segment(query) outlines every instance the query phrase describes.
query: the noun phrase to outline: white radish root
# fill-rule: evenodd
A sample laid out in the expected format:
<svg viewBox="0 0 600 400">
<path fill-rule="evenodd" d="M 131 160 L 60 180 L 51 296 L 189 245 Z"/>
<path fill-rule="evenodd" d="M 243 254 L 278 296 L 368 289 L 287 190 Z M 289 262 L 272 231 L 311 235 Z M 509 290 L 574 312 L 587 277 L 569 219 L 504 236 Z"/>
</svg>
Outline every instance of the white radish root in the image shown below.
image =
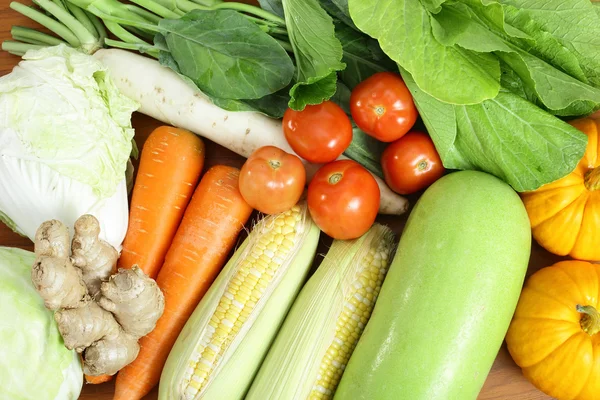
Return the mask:
<svg viewBox="0 0 600 400">
<path fill-rule="evenodd" d="M 101 49 L 94 54 L 108 70 L 115 84 L 123 94 L 139 102 L 141 106 L 138 111 L 165 123 L 189 130 L 247 158 L 257 148 L 267 145 L 272 145 L 294 154 L 283 134 L 280 120 L 273 119 L 256 112 L 230 112 L 216 106 L 201 92 L 187 83 L 174 72 L 157 61 L 129 51 L 117 49 Z M 379 186 L 381 195 L 380 214 L 400 215 L 407 211 L 409 203 L 405 198 L 393 192 L 380 178 L 375 176 Z M 309 181 L 320 166 L 305 162 Z"/>
</svg>

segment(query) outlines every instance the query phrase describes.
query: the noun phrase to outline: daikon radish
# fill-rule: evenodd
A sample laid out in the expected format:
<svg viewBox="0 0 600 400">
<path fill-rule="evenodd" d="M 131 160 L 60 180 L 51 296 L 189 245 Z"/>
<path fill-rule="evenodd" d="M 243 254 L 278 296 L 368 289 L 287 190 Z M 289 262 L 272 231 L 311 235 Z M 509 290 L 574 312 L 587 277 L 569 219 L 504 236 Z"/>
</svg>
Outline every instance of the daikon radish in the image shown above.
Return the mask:
<svg viewBox="0 0 600 400">
<path fill-rule="evenodd" d="M 172 70 L 161 65 L 157 61 L 129 51 L 117 49 L 101 49 L 94 54 L 108 69 L 114 82 L 123 94 L 139 102 L 141 106 L 137 111 L 170 125 L 189 130 L 247 158 L 257 148 L 267 145 L 273 145 L 295 155 L 284 137 L 280 120 L 273 119 L 257 112 L 230 112 L 214 105 L 207 96 L 181 78 Z M 380 178 L 376 177 L 381 193 L 380 214 L 400 215 L 408 210 L 408 201 L 403 197 L 395 193 Z M 305 162 L 309 181 L 320 165 Z"/>
</svg>

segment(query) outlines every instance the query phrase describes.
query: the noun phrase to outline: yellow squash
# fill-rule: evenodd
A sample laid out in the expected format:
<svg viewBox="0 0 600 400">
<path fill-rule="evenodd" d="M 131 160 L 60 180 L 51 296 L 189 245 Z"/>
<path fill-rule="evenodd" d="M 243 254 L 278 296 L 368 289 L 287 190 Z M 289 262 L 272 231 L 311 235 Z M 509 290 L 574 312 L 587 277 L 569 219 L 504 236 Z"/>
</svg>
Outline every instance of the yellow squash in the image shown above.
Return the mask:
<svg viewBox="0 0 600 400">
<path fill-rule="evenodd" d="M 515 362 L 521 367 L 526 378 L 542 391 L 559 400 L 597 400 L 600 396 L 600 315 L 599 311 L 600 265 L 581 261 L 564 261 L 540 270 L 530 277 L 523 290 L 512 322 L 506 337 L 508 349 Z"/>
<path fill-rule="evenodd" d="M 600 145 L 598 120 L 585 118 L 569 122 L 588 136 L 588 143 L 586 151 L 581 161 L 572 173 L 561 179 L 543 186 L 535 191 L 524 193 L 522 197 L 530 219 L 534 237 L 538 243 L 550 252 L 560 255 L 569 255 L 577 259 L 595 261 L 600 260 Z"/>
</svg>

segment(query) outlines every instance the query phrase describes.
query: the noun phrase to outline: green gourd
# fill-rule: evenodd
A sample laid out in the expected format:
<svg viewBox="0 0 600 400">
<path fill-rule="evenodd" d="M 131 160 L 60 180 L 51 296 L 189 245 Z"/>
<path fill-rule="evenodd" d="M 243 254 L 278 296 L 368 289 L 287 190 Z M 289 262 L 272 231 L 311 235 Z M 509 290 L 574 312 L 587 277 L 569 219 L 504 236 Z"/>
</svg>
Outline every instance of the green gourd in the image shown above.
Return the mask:
<svg viewBox="0 0 600 400">
<path fill-rule="evenodd" d="M 519 297 L 529 260 L 531 245 L 531 233 L 528 217 L 519 196 L 505 183 L 489 174 L 473 171 L 461 171 L 444 176 L 425 191 L 409 217 L 371 318 L 350 359 L 334 398 L 340 400 L 475 400 L 484 383 L 507 331 Z"/>
</svg>

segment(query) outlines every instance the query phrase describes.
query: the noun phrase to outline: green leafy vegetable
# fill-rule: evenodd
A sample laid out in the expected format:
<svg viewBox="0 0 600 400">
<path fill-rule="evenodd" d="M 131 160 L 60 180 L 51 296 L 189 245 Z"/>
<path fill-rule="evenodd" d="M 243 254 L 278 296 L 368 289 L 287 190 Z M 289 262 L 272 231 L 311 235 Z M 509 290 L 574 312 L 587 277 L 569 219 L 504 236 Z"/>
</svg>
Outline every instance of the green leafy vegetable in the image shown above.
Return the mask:
<svg viewBox="0 0 600 400">
<path fill-rule="evenodd" d="M 284 12 L 283 7 L 282 0 L 258 0 L 259 3 L 262 9 L 263 9 L 279 16 L 280 17 L 284 18 Z"/>
<path fill-rule="evenodd" d="M 348 26 L 360 32 L 356 27 L 350 16 L 347 0 L 320 0 L 321 5 L 331 16 L 347 25 Z"/>
<path fill-rule="evenodd" d="M 239 100 L 220 99 L 215 97 L 210 97 L 214 104 L 224 109 L 231 111 L 253 111 L 261 113 L 273 118 L 282 118 L 288 107 L 289 98 L 289 88 L 284 88 L 284 89 L 269 95 L 263 97 L 259 99 Z"/>
<path fill-rule="evenodd" d="M 441 9 L 441 5 L 447 1 L 448 0 L 421 0 L 421 2 L 428 11 L 432 13 L 438 13 Z"/>
<path fill-rule="evenodd" d="M 600 19 L 600 2 L 594 2 L 592 3 Z"/>
<path fill-rule="evenodd" d="M 500 58 L 516 72 L 530 91 L 534 93 L 543 105 L 554 114 L 558 115 L 571 116 L 590 114 L 600 107 L 600 89 L 590 86 L 555 68 L 534 56 L 519 49 L 516 53 L 504 54 L 499 54 Z"/>
<path fill-rule="evenodd" d="M 600 90 L 586 84 L 532 54 L 516 46 L 513 42 L 540 50 L 542 44 L 536 42 L 532 43 L 528 36 L 525 41 L 523 33 L 516 38 L 508 34 L 509 30 L 503 19 L 504 11 L 498 3 L 483 6 L 480 0 L 467 0 L 462 3 L 448 3 L 436 17 L 433 26 L 434 36 L 442 43 L 448 46 L 458 45 L 469 50 L 493 53 L 518 74 L 530 94 L 534 94 L 545 108 L 558 115 L 583 115 L 595 111 L 600 104 Z M 579 65 L 573 55 L 546 36 L 542 36 L 546 52 L 544 56 L 563 67 L 567 67 L 576 73 L 580 72 Z"/>
<path fill-rule="evenodd" d="M 455 169 L 481 170 L 492 174 L 506 181 L 517 191 L 525 191 L 537 189 L 544 184 L 559 179 L 572 171 L 576 166 L 583 155 L 587 144 L 587 137 L 575 128 L 549 114 L 512 92 L 502 91 L 494 98 L 475 105 L 452 105 L 441 102 L 421 91 L 407 72 L 403 70 L 402 75 L 413 96 L 418 109 L 431 136 L 446 168 Z"/>
<path fill-rule="evenodd" d="M 365 35 L 338 21 L 335 23 L 336 35 L 343 46 L 343 56 L 342 61 L 346 64 L 346 68 L 338 74 L 340 78 L 351 90 L 353 88 L 365 79 L 378 72 L 385 71 L 396 70 L 396 65 L 379 47 L 377 41 Z"/>
<path fill-rule="evenodd" d="M 330 99 L 340 106 L 352 121 L 353 129 L 353 139 L 349 146 L 344 152 L 345 156 L 359 163 L 376 175 L 383 179 L 383 173 L 380 162 L 383 151 L 388 143 L 383 143 L 368 135 L 358 128 L 351 118 L 350 103 L 351 89 L 344 84 L 338 81 L 338 86 L 335 95 Z"/>
<path fill-rule="evenodd" d="M 475 52 L 456 46 L 444 46 L 432 34 L 431 15 L 420 1 L 406 0 L 349 0 L 351 17 L 358 27 L 364 32 L 377 39 L 383 51 L 413 75 L 416 82 L 422 90 L 440 100 L 456 104 L 474 104 L 496 96 L 500 88 L 500 69 L 498 60 L 492 54 Z"/>
<path fill-rule="evenodd" d="M 289 106 L 296 110 L 303 110 L 308 104 L 318 104 L 332 97 L 336 90 L 337 71 L 343 70 L 346 66 L 341 61 L 343 53 L 342 45 L 336 37 L 332 18 L 321 7 L 317 0 L 283 0 L 287 30 L 296 61 L 296 82 L 290 91 L 291 98 Z"/>
<path fill-rule="evenodd" d="M 289 97 L 289 87 L 285 88 L 272 94 L 264 96 L 258 99 L 248 99 L 244 100 L 228 99 L 219 98 L 206 93 L 213 103 L 219 107 L 229 111 L 237 111 L 258 112 L 273 118 L 282 118 L 287 108 Z M 181 73 L 177 64 L 170 53 L 162 50 L 159 54 L 159 62 L 164 65 L 170 68 L 175 72 L 189 85 L 194 88 L 198 86 L 189 78 Z M 161 34 L 157 34 L 155 38 L 155 44 L 162 45 L 164 38 Z"/>
<path fill-rule="evenodd" d="M 577 58 L 586 76 L 594 86 L 600 86 L 600 19 L 593 3 L 588 0 L 529 0 L 525 1 L 517 0 L 501 0 L 502 4 L 511 6 L 511 12 L 506 13 L 507 22 L 516 27 L 528 33 L 532 36 L 536 36 L 536 31 L 541 28 L 545 32 L 550 34 Z M 534 19 L 534 24 L 530 23 Z"/>
<path fill-rule="evenodd" d="M 293 77 L 294 66 L 286 52 L 275 39 L 264 32 L 255 24 L 237 12 L 230 10 L 206 11 L 194 10 L 178 20 L 163 19 L 159 23 L 159 27 L 165 38 L 169 49 L 181 72 L 190 78 L 204 92 L 210 95 L 230 99 L 257 99 L 277 91 L 287 86 Z"/>
<path fill-rule="evenodd" d="M 45 221 L 56 218 L 71 226 L 80 215 L 91 213 L 99 219 L 102 225 L 101 236 L 116 248 L 120 246 L 127 230 L 127 216 L 126 171 L 132 148 L 133 130 L 131 124 L 131 115 L 138 107 L 137 103 L 120 93 L 100 60 L 62 44 L 28 52 L 12 72 L 0 78 L 0 198 L 0 219 L 9 222 L 9 226 L 33 240 L 37 228 Z"/>
</svg>

